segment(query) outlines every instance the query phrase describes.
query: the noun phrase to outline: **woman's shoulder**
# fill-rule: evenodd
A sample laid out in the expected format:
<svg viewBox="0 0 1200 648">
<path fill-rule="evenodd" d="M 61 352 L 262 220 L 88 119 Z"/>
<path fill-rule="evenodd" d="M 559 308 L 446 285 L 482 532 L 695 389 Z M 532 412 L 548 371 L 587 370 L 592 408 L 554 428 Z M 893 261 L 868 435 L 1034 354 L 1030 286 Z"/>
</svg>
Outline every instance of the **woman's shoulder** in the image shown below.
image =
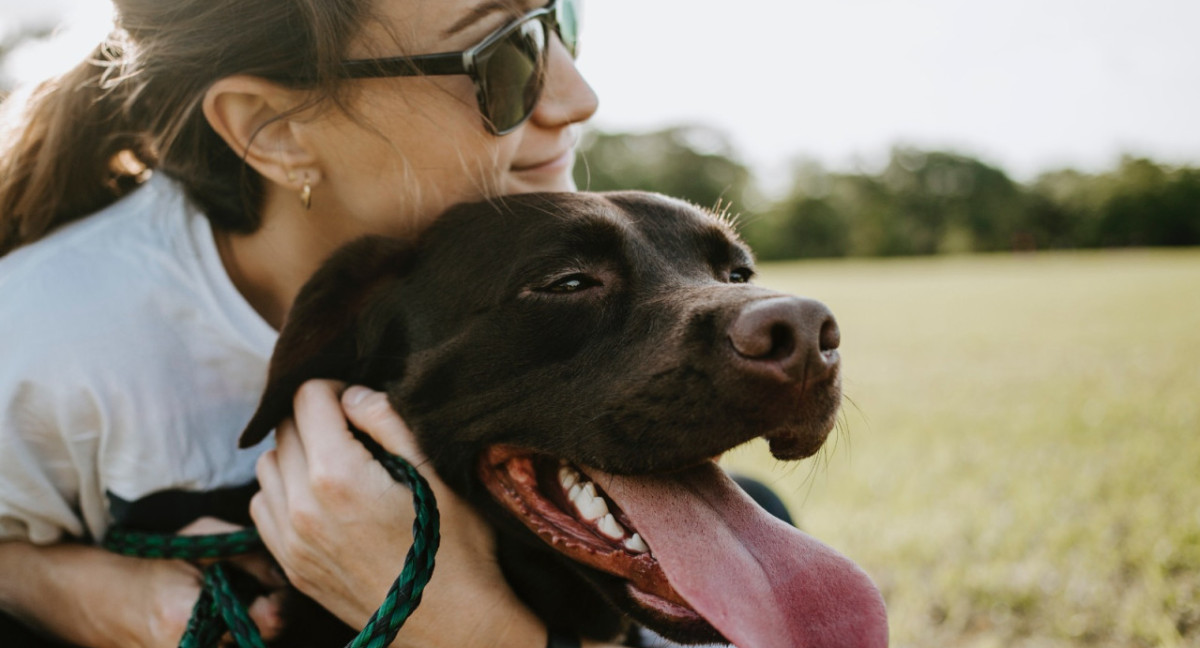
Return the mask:
<svg viewBox="0 0 1200 648">
<path fill-rule="evenodd" d="M 102 210 L 60 227 L 42 239 L 19 248 L 0 258 L 0 289 L 41 277 L 54 278 L 77 277 L 86 282 L 93 273 L 116 269 L 128 264 L 145 264 L 157 250 L 168 251 L 178 243 L 173 240 L 186 233 L 189 220 L 195 216 L 176 183 L 166 177 L 154 176 L 141 186 Z"/>
<path fill-rule="evenodd" d="M 61 228 L 45 238 L 11 252 L 0 260 L 0 323 L 0 328 L 34 327 L 33 333 L 53 323 L 87 326 L 108 314 L 128 316 L 128 305 L 141 299 L 164 277 L 176 276 L 170 269 L 170 242 L 171 204 L 159 182 L 148 183 L 105 209 Z"/>
<path fill-rule="evenodd" d="M 36 355 L 54 354 L 46 345 L 57 345 L 64 353 L 86 351 L 89 357 L 102 358 L 110 347 L 115 351 L 133 346 L 148 350 L 158 345 L 171 345 L 191 327 L 220 328 L 227 337 L 237 337 L 244 326 L 229 325 L 231 312 L 243 315 L 247 308 L 225 275 L 206 219 L 188 203 L 176 183 L 165 177 L 156 177 L 108 208 L 57 230 L 48 237 L 0 257 L 0 349 L 22 346 L 41 347 Z M 263 347 L 262 339 L 271 333 L 255 330 L 255 347 Z"/>
</svg>

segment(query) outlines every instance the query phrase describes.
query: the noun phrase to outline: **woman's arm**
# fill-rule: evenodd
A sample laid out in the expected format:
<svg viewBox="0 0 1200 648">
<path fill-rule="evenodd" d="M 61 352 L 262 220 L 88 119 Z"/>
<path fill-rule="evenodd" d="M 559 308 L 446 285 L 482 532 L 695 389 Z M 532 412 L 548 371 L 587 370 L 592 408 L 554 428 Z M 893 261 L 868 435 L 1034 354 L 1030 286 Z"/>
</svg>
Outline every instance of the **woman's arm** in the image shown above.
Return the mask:
<svg viewBox="0 0 1200 648">
<path fill-rule="evenodd" d="M 36 628 L 70 643 L 95 648 L 143 647 L 152 648 L 177 646 L 200 590 L 200 574 L 197 568 L 183 561 L 138 559 L 121 556 L 96 547 L 68 543 L 40 546 L 21 541 L 0 542 L 0 609 Z"/>
<path fill-rule="evenodd" d="M 126 557 L 94 546 L 68 543 L 41 546 L 22 541 L 0 542 L 0 610 L 62 641 L 92 648 L 177 648 L 202 587 L 200 569 L 185 561 Z M 263 596 L 252 602 L 249 612 L 267 640 L 279 632 L 279 604 L 273 597 Z M 270 574 L 266 557 L 238 559 L 239 566 L 269 586 L 282 587 L 282 581 Z M 184 533 L 228 532 L 231 525 L 205 518 L 185 529 Z"/>
<path fill-rule="evenodd" d="M 413 510 L 410 492 L 397 484 L 348 431 L 346 418 L 381 443 L 389 451 L 407 458 L 429 482 L 438 501 L 442 538 L 433 576 L 416 611 L 404 626 L 393 646 L 432 648 L 450 647 L 541 648 L 547 644 L 545 625 L 515 596 L 496 563 L 494 535 L 478 514 L 439 480 L 420 452 L 410 431 L 392 410 L 384 394 L 353 386 L 339 400 L 340 382 L 310 381 L 296 394 L 294 419 L 276 429 L 276 449 L 261 456 L 257 470 L 262 489 L 251 503 L 251 513 L 265 541 L 293 584 L 352 626 L 360 629 L 382 601 L 403 564 L 411 538 Z"/>
</svg>

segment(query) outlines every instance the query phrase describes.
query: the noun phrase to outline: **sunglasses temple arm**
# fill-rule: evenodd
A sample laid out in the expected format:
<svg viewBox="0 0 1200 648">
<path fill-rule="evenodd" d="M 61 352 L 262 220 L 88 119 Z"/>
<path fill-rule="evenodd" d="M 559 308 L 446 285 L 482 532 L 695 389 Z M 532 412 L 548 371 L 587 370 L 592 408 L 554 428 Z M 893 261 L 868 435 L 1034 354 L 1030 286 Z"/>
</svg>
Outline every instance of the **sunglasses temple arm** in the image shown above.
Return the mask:
<svg viewBox="0 0 1200 648">
<path fill-rule="evenodd" d="M 342 67 L 343 75 L 349 78 L 379 78 L 404 76 L 468 74 L 465 53 L 443 53 L 405 57 L 353 60 L 343 62 Z"/>
</svg>

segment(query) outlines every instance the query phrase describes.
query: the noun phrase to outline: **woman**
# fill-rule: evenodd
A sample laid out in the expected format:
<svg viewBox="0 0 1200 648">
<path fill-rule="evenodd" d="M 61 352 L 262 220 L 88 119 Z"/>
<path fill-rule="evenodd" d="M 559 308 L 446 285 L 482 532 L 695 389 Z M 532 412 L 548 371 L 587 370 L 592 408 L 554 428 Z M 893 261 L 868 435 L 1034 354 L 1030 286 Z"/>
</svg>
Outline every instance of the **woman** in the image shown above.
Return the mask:
<svg viewBox="0 0 1200 648">
<path fill-rule="evenodd" d="M 12 104 L 0 148 L 0 409 L 0 609 L 65 642 L 89 646 L 175 646 L 199 591 L 198 570 L 188 563 L 118 557 L 91 545 L 115 524 L 168 520 L 197 532 L 222 529 L 220 510 L 245 504 L 256 473 L 263 487 L 251 505 L 252 516 L 292 582 L 351 624 L 361 625 L 399 569 L 411 519 L 390 512 L 412 508 L 408 498 L 346 433 L 346 416 L 391 449 L 420 464 L 411 437 L 381 395 L 324 382 L 309 383 L 297 395 L 295 420 L 279 427 L 276 451 L 236 451 L 236 437 L 256 404 L 275 334 L 300 286 L 332 249 L 363 234 L 413 235 L 452 203 L 514 192 L 570 190 L 576 126 L 594 113 L 597 99 L 573 65 L 574 23 L 572 0 L 542 5 L 479 0 L 116 0 L 118 31 L 88 62 L 36 89 L 24 104 Z M 437 572 L 396 646 L 542 646 L 548 631 L 514 598 L 495 565 L 490 531 L 435 479 L 444 536 Z M 276 629 L 278 607 L 268 595 L 253 603 L 252 616 L 268 636 Z M 280 576 L 252 566 L 266 585 L 280 586 Z M 393 58 L 447 52 L 453 56 Z"/>
</svg>

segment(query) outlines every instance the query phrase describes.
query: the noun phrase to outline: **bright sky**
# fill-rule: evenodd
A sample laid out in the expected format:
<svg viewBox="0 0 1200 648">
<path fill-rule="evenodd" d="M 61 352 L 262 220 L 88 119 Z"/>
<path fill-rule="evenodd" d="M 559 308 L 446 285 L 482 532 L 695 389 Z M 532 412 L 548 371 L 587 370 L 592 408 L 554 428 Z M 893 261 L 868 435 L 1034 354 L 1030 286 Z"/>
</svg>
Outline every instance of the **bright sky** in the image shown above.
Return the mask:
<svg viewBox="0 0 1200 648">
<path fill-rule="evenodd" d="M 1200 3 L 1195 0 L 782 0 L 587 0 L 580 67 L 602 98 L 595 124 L 608 130 L 641 130 L 683 122 L 711 125 L 730 133 L 738 153 L 770 179 L 794 157 L 805 156 L 842 169 L 877 163 L 895 143 L 952 148 L 999 165 L 1023 180 L 1044 169 L 1070 165 L 1092 171 L 1111 167 L 1122 152 L 1148 155 L 1166 162 L 1200 164 L 1200 36 Z M 0 31 L 37 16 L 62 15 L 84 25 L 76 47 L 65 44 L 15 57 L 6 71 L 9 76 L 27 76 L 56 57 L 75 62 L 98 40 L 108 10 L 105 0 L 0 0 Z"/>
</svg>

